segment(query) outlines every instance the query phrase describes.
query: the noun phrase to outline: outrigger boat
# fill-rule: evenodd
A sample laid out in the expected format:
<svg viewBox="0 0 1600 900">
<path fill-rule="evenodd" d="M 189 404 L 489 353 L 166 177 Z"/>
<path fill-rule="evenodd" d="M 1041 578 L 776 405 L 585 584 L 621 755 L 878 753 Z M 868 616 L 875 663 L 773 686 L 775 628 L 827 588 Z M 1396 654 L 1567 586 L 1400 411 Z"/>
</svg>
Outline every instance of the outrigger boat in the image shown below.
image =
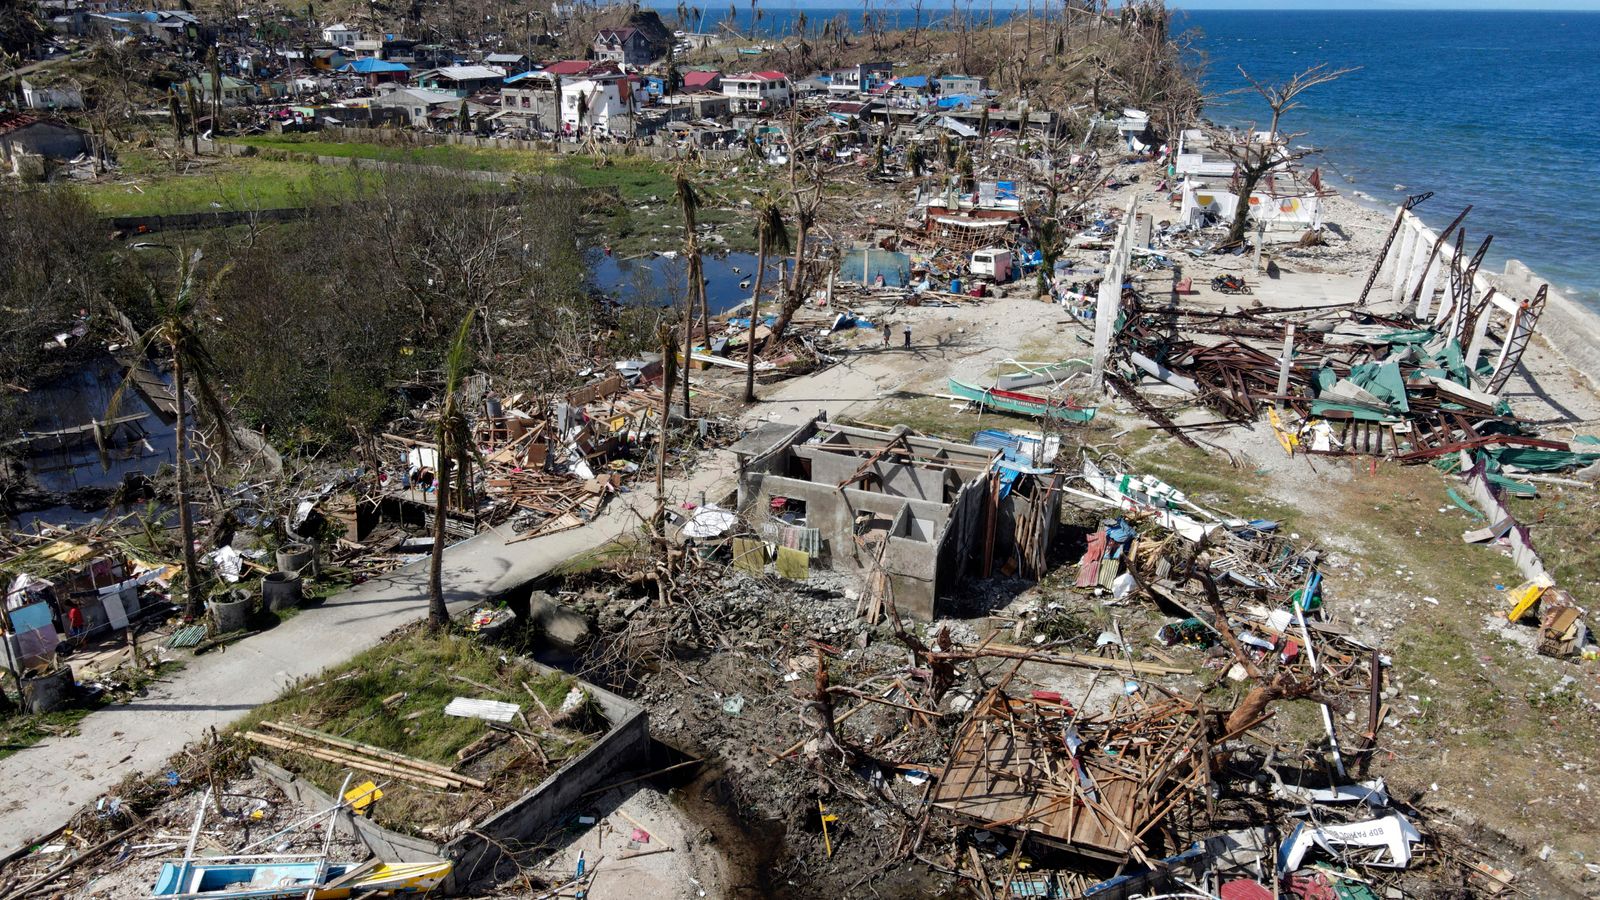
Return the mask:
<svg viewBox="0 0 1600 900">
<path fill-rule="evenodd" d="M 997 388 L 985 388 L 950 378 L 948 382 L 950 391 L 956 397 L 967 400 L 987 408 L 1070 423 L 1086 423 L 1092 420 L 1097 412 L 1097 407 L 1084 407 L 1065 401 Z"/>
<path fill-rule="evenodd" d="M 251 900 L 307 900 L 341 900 L 352 897 L 427 893 L 438 886 L 453 868 L 449 861 L 393 864 L 387 863 L 370 868 L 358 863 L 329 863 L 319 860 L 294 861 L 267 858 L 217 857 L 208 859 L 164 863 L 152 896 L 172 900 L 179 898 L 247 898 Z"/>
</svg>

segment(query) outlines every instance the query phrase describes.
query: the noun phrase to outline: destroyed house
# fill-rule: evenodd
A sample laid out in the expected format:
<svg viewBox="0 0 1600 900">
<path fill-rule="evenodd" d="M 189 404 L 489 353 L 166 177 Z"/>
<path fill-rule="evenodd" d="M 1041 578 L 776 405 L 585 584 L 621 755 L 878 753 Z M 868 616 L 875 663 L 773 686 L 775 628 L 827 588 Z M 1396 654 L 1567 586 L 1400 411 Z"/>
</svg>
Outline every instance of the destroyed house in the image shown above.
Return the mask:
<svg viewBox="0 0 1600 900">
<path fill-rule="evenodd" d="M 1032 474 L 1009 468 L 1002 454 L 988 448 L 919 436 L 902 427 L 889 432 L 813 421 L 783 433 L 761 430 L 733 447 L 740 460 L 738 505 L 764 533 L 802 531 L 799 543 L 838 565 L 866 572 L 869 591 L 899 613 L 927 621 L 937 616 L 937 598 L 955 587 L 970 572 L 985 576 L 1007 569 L 1034 577 L 1042 567 L 1043 553 L 1054 533 L 1061 492 Z"/>
<path fill-rule="evenodd" d="M 143 600 L 138 587 L 168 576 L 167 566 L 146 564 L 117 549 L 69 540 L 61 540 L 27 550 L 0 563 L 0 578 L 4 578 L 5 594 L 0 616 L 0 664 L 16 672 L 48 668 L 60 642 L 70 636 L 69 610 L 76 608 L 82 615 L 85 634 L 90 637 L 126 628 L 130 620 L 156 605 Z"/>
<path fill-rule="evenodd" d="M 503 82 L 506 74 L 505 70 L 498 67 L 477 65 L 479 66 L 447 66 L 428 70 L 416 75 L 417 86 L 429 90 L 450 92 L 459 97 L 465 97 L 487 89 L 498 89 Z"/>
<path fill-rule="evenodd" d="M 647 65 L 666 53 L 666 41 L 649 29 L 630 27 L 600 29 L 593 42 L 593 51 L 595 59 L 633 66 Z"/>
<path fill-rule="evenodd" d="M 15 166 L 21 156 L 27 154 L 60 161 L 69 160 L 88 152 L 90 147 L 86 132 L 62 121 L 24 113 L 0 113 L 0 161 Z"/>
</svg>

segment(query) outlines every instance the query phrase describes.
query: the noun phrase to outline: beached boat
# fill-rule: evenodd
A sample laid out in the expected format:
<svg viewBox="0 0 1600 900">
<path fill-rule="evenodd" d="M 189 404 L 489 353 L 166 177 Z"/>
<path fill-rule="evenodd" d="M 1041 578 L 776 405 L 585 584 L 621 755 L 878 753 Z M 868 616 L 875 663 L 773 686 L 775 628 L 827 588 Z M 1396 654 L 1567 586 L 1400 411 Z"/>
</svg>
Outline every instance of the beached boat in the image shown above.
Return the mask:
<svg viewBox="0 0 1600 900">
<path fill-rule="evenodd" d="M 325 863 L 317 861 L 249 860 L 222 858 L 164 863 L 151 897 L 167 900 L 217 898 L 236 900 L 274 900 L 292 898 L 303 900 L 309 895 L 316 900 L 340 900 L 354 896 L 422 894 L 438 886 L 453 868 L 451 862 L 381 864 L 361 873 L 360 863 Z M 347 872 L 356 877 L 345 879 Z"/>
<path fill-rule="evenodd" d="M 1081 375 L 1090 371 L 1090 361 L 1079 359 L 1073 359 L 1060 362 L 1042 364 L 1017 362 L 1010 360 L 1006 361 L 1007 367 L 1016 369 L 1016 371 L 1000 373 L 995 382 L 995 389 L 1014 391 L 1029 387 L 1044 385 L 1059 385 L 1076 375 Z"/>
<path fill-rule="evenodd" d="M 968 400 L 988 408 L 1070 423 L 1085 423 L 1091 421 L 1097 413 L 1097 407 L 1083 407 L 1064 401 L 995 388 L 985 388 L 950 378 L 948 382 L 951 393 L 957 397 Z"/>
</svg>

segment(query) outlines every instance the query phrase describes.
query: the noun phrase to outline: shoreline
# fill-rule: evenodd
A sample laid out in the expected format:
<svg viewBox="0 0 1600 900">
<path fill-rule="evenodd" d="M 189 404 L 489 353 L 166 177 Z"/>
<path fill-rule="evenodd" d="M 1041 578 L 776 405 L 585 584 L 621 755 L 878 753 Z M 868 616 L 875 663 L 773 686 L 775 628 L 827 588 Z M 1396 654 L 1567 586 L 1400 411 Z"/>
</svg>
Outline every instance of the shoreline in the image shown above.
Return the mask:
<svg viewBox="0 0 1600 900">
<path fill-rule="evenodd" d="M 1494 270 L 1485 265 L 1482 274 L 1499 292 L 1510 294 L 1520 300 L 1532 299 L 1540 284 L 1548 285 L 1545 307 L 1535 331 L 1535 339 L 1540 340 L 1595 391 L 1600 391 L 1600 311 L 1572 296 L 1567 287 L 1545 278 L 1521 259 L 1509 254 L 1503 264 Z M 1374 261 L 1399 205 L 1388 204 L 1344 186 L 1327 199 L 1323 219 L 1345 228 L 1347 215 L 1354 212 L 1361 228 L 1380 228 L 1370 245 L 1359 236 L 1351 235 L 1350 240 L 1358 254 L 1365 254 L 1368 267 Z"/>
</svg>

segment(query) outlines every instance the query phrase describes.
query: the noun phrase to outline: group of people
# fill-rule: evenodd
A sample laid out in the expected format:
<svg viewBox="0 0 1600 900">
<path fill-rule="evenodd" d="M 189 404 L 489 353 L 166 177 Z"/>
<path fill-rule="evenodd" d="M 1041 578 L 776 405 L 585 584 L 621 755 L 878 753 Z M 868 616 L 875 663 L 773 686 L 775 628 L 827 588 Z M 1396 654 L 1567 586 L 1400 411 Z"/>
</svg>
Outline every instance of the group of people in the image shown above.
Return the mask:
<svg viewBox="0 0 1600 900">
<path fill-rule="evenodd" d="M 886 349 L 890 344 L 893 329 L 888 322 L 883 322 L 880 329 L 882 337 L 882 347 Z M 903 324 L 903 347 L 909 349 L 911 346 L 911 336 L 912 330 L 909 323 Z"/>
</svg>

